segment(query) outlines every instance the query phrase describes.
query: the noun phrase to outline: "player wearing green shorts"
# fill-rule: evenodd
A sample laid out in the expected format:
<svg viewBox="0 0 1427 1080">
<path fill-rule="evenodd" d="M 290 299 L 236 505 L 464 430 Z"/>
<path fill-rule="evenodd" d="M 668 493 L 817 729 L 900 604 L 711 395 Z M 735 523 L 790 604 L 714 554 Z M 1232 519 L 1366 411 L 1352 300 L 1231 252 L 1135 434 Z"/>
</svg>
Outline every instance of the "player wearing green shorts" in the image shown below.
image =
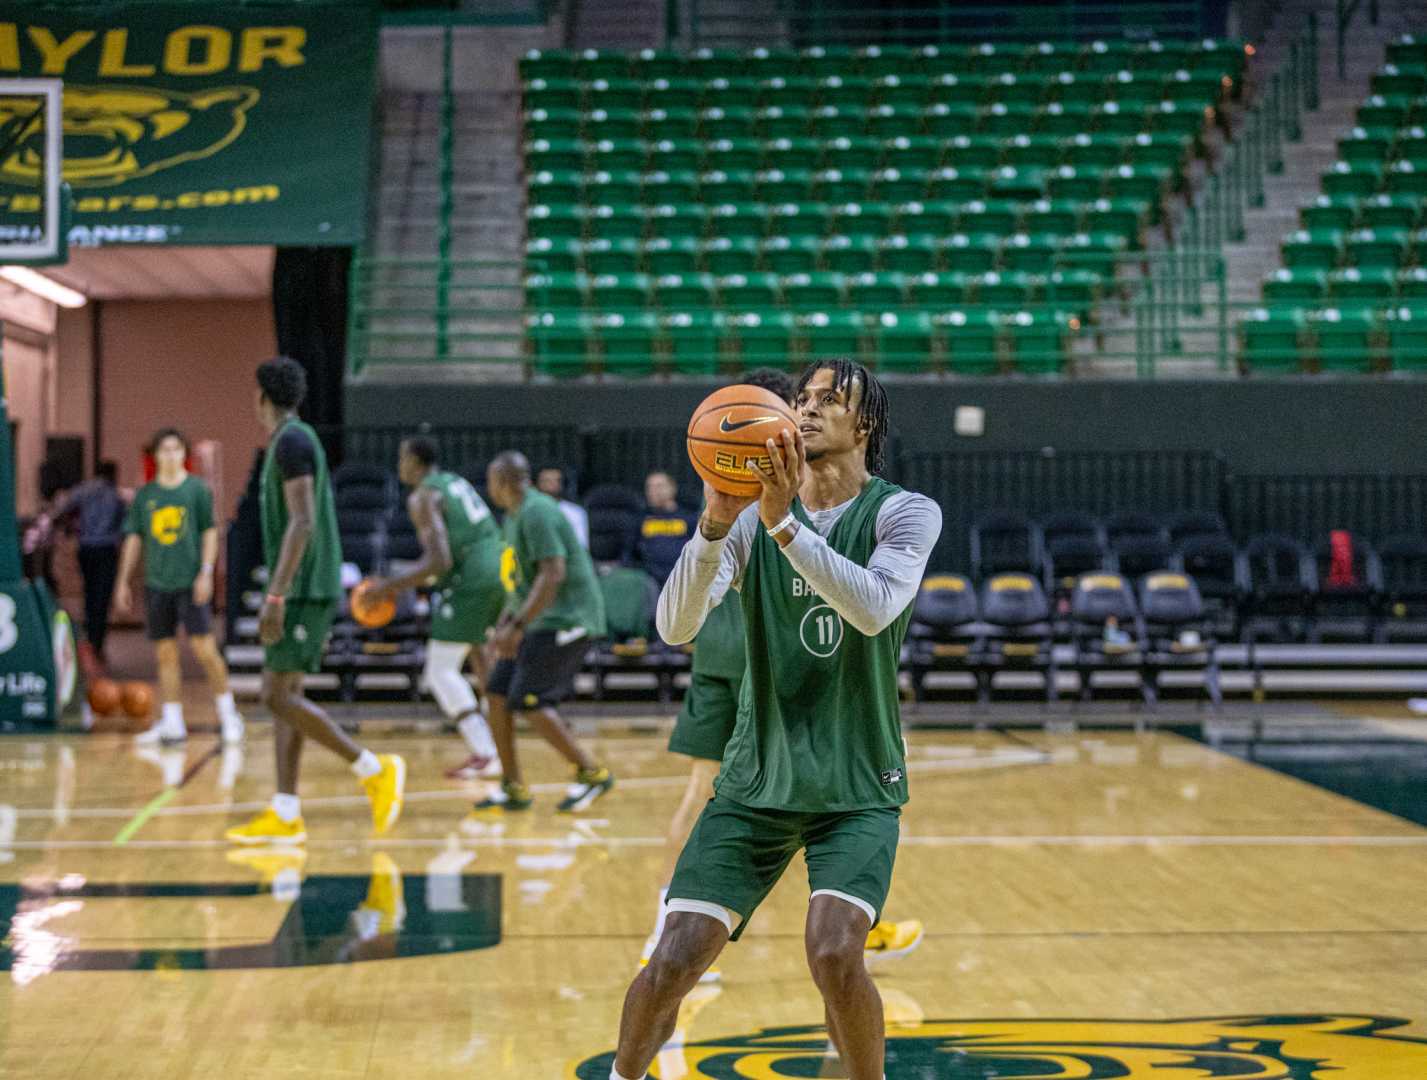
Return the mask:
<svg viewBox="0 0 1427 1080">
<path fill-rule="evenodd" d="M 477 776 L 499 760 L 490 729 L 462 669 L 469 656 L 482 688 L 487 684 L 486 637 L 501 613 L 506 595 L 499 573 L 505 544 L 488 506 L 467 479 L 438 468 L 436 443 L 424 436 L 412 436 L 401 443 L 398 464 L 400 482 L 412 488 L 406 507 L 423 545 L 423 558 L 400 574 L 370 583 L 373 597 L 394 596 L 405 589 L 421 585 L 432 585 L 430 636 L 423 675 L 437 703 L 468 745 L 468 758 L 447 775 L 463 778 Z"/>
<path fill-rule="evenodd" d="M 341 600 L 341 550 L 335 506 L 325 454 L 315 431 L 295 416 L 306 391 L 306 371 L 293 359 L 281 357 L 261 363 L 257 372 L 257 414 L 270 439 L 260 471 L 259 494 L 264 555 L 268 573 L 267 592 L 259 614 L 259 638 L 264 648 L 263 701 L 273 716 L 278 788 L 270 806 L 246 824 L 228 829 L 225 835 L 233 843 L 256 845 L 299 844 L 307 839 L 296 785 L 303 743 L 310 738 L 345 759 L 361 782 L 371 803 L 375 833 L 385 833 L 400 816 L 405 778 L 405 761 L 397 755 L 377 755 L 355 743 L 324 711 L 302 694 L 304 676 L 320 668 L 325 644 Z"/>
<path fill-rule="evenodd" d="M 734 732 L 726 748 L 715 792 L 694 827 L 670 881 L 667 924 L 649 963 L 636 978 L 625 999 L 612 1080 L 640 1080 L 675 1025 L 680 1003 L 763 900 L 799 850 L 804 851 L 811 893 L 805 938 L 810 969 L 825 1003 L 829 1034 L 850 1080 L 880 1080 L 884 1070 L 883 1012 L 879 995 L 866 971 L 863 950 L 890 886 L 907 786 L 896 674 L 900 650 L 921 576 L 940 531 L 940 511 L 933 502 L 878 478 L 888 430 L 885 390 L 861 364 L 840 360 L 815 362 L 801 377 L 794 403 L 800 431 L 767 446 L 769 458 L 757 500 L 727 496 L 706 487 L 707 509 L 659 598 L 658 625 L 665 641 L 690 641 L 729 588 L 737 591 L 745 623 L 747 660 Z"/>
<path fill-rule="evenodd" d="M 666 859 L 654 928 L 645 943 L 640 963 L 647 964 L 663 931 L 667 910 L 668 883 L 698 814 L 714 795 L 714 784 L 727 745 L 735 727 L 739 698 L 747 661 L 742 610 L 736 593 L 729 592 L 708 614 L 694 642 L 690 682 L 667 749 L 692 758 L 689 781 L 666 835 Z M 923 937 L 923 926 L 918 920 L 880 921 L 869 931 L 865 954 L 868 963 L 905 956 L 915 949 Z M 747 373 L 739 382 L 771 391 L 792 405 L 794 382 L 786 373 L 764 367 Z M 719 974 L 715 965 L 702 977 L 705 982 L 717 981 Z"/>
</svg>

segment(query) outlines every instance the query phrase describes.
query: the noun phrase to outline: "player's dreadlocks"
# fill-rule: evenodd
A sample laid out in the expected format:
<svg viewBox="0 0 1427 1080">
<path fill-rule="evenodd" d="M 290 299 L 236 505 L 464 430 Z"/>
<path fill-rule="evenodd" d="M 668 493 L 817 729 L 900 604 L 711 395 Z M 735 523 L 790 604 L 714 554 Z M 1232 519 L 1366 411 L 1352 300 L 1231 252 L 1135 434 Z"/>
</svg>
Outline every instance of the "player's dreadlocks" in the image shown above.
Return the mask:
<svg viewBox="0 0 1427 1080">
<path fill-rule="evenodd" d="M 885 464 L 885 448 L 889 423 L 888 399 L 884 387 L 864 365 L 848 359 L 838 358 L 815 361 L 800 375 L 795 394 L 801 394 L 816 373 L 825 369 L 833 372 L 835 390 L 846 392 L 851 403 L 853 385 L 861 387 L 856 402 L 857 422 L 867 430 L 867 442 L 865 460 L 868 471 L 879 475 Z"/>
</svg>

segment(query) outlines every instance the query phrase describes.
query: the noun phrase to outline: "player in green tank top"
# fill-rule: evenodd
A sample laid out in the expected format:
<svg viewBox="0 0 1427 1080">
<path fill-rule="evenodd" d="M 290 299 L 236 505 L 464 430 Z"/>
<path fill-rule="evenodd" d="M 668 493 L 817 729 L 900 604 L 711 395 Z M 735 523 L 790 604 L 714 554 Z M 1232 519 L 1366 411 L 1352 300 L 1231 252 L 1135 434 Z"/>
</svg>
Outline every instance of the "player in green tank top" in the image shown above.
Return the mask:
<svg viewBox="0 0 1427 1080">
<path fill-rule="evenodd" d="M 726 749 L 715 793 L 694 828 L 670 882 L 667 924 L 655 952 L 626 995 L 612 1079 L 642 1077 L 676 1021 L 680 1003 L 771 890 L 798 851 L 804 851 L 811 893 L 805 937 L 810 970 L 825 1002 L 829 1031 L 849 1080 L 881 1080 L 885 1066 L 881 999 L 865 968 L 863 948 L 890 886 L 906 784 L 896 664 L 918 586 L 941 527 L 936 504 L 878 478 L 887 432 L 887 394 L 866 368 L 849 360 L 817 361 L 802 375 L 794 403 L 799 432 L 770 442 L 758 500 L 730 497 L 706 487 L 707 509 L 660 595 L 659 633 L 672 644 L 691 639 L 730 586 L 737 590 L 744 617 L 748 660 L 734 733 Z"/>
<path fill-rule="evenodd" d="M 246 845 L 302 844 L 307 839 L 296 786 L 303 743 L 309 738 L 347 760 L 371 802 L 374 832 L 386 833 L 400 816 L 406 771 L 405 761 L 397 755 L 377 755 L 357 744 L 302 692 L 305 674 L 320 667 L 327 636 L 341 600 L 341 549 L 334 501 L 325 454 L 315 431 L 295 416 L 307 390 L 304 367 L 288 357 L 277 357 L 258 366 L 256 404 L 259 421 L 271 437 L 261 467 L 259 496 L 265 564 L 268 570 L 266 593 L 259 615 L 259 637 L 264 648 L 263 701 L 273 715 L 278 787 L 271 805 L 251 821 L 226 831 L 228 841 Z"/>
<path fill-rule="evenodd" d="M 431 636 L 427 646 L 423 676 L 442 711 L 467 744 L 468 757 L 447 775 L 473 778 L 498 765 L 498 755 L 487 721 L 462 670 L 469 656 L 481 687 L 488 682 L 487 634 L 500 616 L 506 595 L 499 575 L 504 541 L 487 504 L 465 477 L 438 469 L 436 444 L 429 437 L 416 435 L 401 442 L 397 470 L 402 483 L 412 488 L 406 507 L 423 547 L 423 558 L 391 577 L 374 579 L 368 587 L 374 597 L 394 597 L 407 588 L 431 586 Z"/>
</svg>

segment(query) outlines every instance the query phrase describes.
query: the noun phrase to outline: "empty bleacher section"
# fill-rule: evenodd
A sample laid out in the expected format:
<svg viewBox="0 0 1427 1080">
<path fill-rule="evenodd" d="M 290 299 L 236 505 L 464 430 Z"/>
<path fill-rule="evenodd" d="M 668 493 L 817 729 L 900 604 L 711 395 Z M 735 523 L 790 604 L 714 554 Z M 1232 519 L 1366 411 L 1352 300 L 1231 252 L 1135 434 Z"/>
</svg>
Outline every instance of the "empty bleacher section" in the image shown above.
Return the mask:
<svg viewBox="0 0 1427 1080">
<path fill-rule="evenodd" d="M 1419 371 L 1427 354 L 1427 225 L 1422 213 L 1427 190 L 1427 38 L 1405 36 L 1388 46 L 1386 62 L 1371 79 L 1371 94 L 1357 110 L 1356 124 L 1337 139 L 1338 159 L 1322 177 L 1321 194 L 1299 210 L 1300 227 L 1281 241 L 1282 265 L 1262 284 L 1262 306 L 1248 314 L 1241 326 L 1241 364 L 1252 372 L 1330 371 L 1334 372 Z"/>
<path fill-rule="evenodd" d="M 1069 339 L 1095 321 L 1101 300 L 1120 293 L 1125 254 L 1144 251 L 1148 229 L 1166 223 L 1169 198 L 1185 188 L 1190 160 L 1208 153 L 1206 129 L 1242 87 L 1245 57 L 1241 44 L 1211 40 L 894 48 L 613 53 L 535 53 L 524 59 L 528 304 L 537 373 L 704 374 L 834 352 L 868 355 L 888 371 L 977 373 L 1061 371 Z"/>
</svg>

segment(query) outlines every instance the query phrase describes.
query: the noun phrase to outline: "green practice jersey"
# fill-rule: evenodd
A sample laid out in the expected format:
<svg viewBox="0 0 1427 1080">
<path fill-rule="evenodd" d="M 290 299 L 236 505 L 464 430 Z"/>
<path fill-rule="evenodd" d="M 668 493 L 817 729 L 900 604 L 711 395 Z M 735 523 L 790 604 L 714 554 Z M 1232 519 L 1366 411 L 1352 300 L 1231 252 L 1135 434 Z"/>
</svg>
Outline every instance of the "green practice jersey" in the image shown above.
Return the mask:
<svg viewBox="0 0 1427 1080">
<path fill-rule="evenodd" d="M 743 613 L 739 596 L 731 590 L 719 604 L 710 611 L 695 640 L 691 672 L 736 680 L 742 679 L 747 664 Z"/>
<path fill-rule="evenodd" d="M 446 588 L 452 579 L 467 563 L 470 556 L 482 547 L 491 548 L 495 561 L 503 544 L 501 533 L 487 505 L 470 482 L 456 474 L 434 470 L 422 480 L 421 487 L 437 491 L 441 496 L 441 507 L 452 559 L 452 569 L 435 584 L 437 588 Z"/>
<path fill-rule="evenodd" d="M 274 432 L 263 461 L 260 484 L 260 505 L 265 563 L 270 573 L 275 571 L 289 519 L 283 488 L 284 481 L 275 450 L 278 441 L 291 429 L 306 436 L 312 443 L 315 514 L 313 528 L 288 595 L 293 600 L 334 600 L 342 595 L 340 576 L 342 556 L 335 504 L 325 453 L 315 431 L 308 425 L 294 418 L 289 420 Z"/>
<path fill-rule="evenodd" d="M 141 537 L 146 587 L 151 590 L 173 592 L 191 588 L 201 568 L 202 534 L 214 525 L 211 493 L 205 482 L 186 474 L 177 486 L 167 487 L 154 480 L 140 488 L 128 509 L 124 532 Z"/>
<path fill-rule="evenodd" d="M 603 599 L 589 553 L 579 542 L 569 522 L 554 499 L 530 487 L 520 507 L 508 514 L 504 524 L 506 548 L 501 567 L 501 579 L 517 604 L 523 603 L 537 574 L 541 559 L 560 557 L 565 558 L 566 576 L 553 601 L 526 630 L 567 630 L 582 626 L 592 639 L 607 634 Z"/>
</svg>

